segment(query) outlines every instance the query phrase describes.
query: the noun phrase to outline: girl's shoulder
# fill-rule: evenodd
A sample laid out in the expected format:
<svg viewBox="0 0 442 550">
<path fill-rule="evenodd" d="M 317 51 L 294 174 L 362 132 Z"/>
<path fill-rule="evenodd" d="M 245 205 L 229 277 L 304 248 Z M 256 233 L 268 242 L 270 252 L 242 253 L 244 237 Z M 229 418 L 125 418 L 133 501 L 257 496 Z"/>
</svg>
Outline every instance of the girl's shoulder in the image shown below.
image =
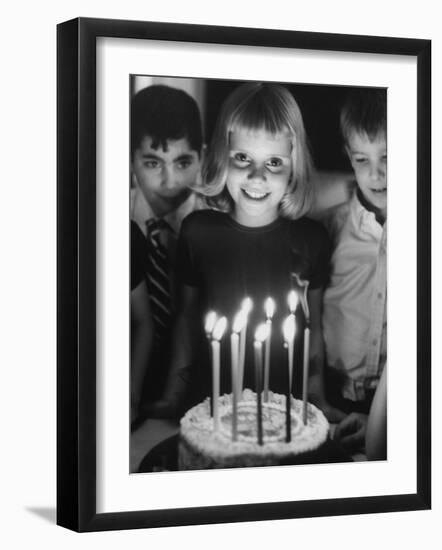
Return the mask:
<svg viewBox="0 0 442 550">
<path fill-rule="evenodd" d="M 184 218 L 183 223 L 186 223 L 188 225 L 211 223 L 219 222 L 225 218 L 226 214 L 219 211 L 214 210 L 206 208 L 193 211 Z"/>
<path fill-rule="evenodd" d="M 327 232 L 324 226 L 320 221 L 305 216 L 294 220 L 287 220 L 287 222 L 290 227 L 291 231 L 299 234 L 300 233 L 304 235 L 308 238 L 317 239 L 328 239 Z"/>
<path fill-rule="evenodd" d="M 314 256 L 324 254 L 328 254 L 331 249 L 331 241 L 327 231 L 321 222 L 307 217 L 303 217 L 296 220 L 289 220 L 290 232 L 290 241 L 293 246 L 303 249 Z"/>
</svg>

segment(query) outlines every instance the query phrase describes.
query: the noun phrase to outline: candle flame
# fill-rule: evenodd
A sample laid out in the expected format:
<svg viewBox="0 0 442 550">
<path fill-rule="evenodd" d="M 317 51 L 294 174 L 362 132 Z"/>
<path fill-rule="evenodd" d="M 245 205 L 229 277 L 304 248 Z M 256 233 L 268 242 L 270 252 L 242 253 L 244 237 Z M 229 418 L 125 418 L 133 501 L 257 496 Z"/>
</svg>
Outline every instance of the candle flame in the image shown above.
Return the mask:
<svg viewBox="0 0 442 550">
<path fill-rule="evenodd" d="M 236 315 L 233 322 L 232 329 L 233 332 L 237 333 L 241 332 L 247 321 L 247 314 L 244 309 L 241 309 Z"/>
<path fill-rule="evenodd" d="M 204 326 L 206 334 L 209 336 L 211 335 L 217 320 L 217 315 L 214 311 L 210 311 L 207 315 L 205 320 L 205 324 Z"/>
<path fill-rule="evenodd" d="M 241 308 L 245 313 L 247 315 L 249 314 L 253 307 L 253 303 L 249 296 L 247 297 L 242 301 Z"/>
<path fill-rule="evenodd" d="M 296 331 L 296 325 L 294 315 L 289 315 L 285 320 L 283 324 L 283 333 L 285 342 L 288 343 L 292 342 L 294 339 Z"/>
<path fill-rule="evenodd" d="M 267 318 L 270 319 L 273 317 L 275 309 L 275 304 L 274 300 L 270 297 L 268 297 L 265 302 L 265 310 Z"/>
<path fill-rule="evenodd" d="M 257 328 L 255 332 L 255 341 L 263 343 L 269 336 L 270 329 L 268 325 L 264 323 L 261 323 Z"/>
<path fill-rule="evenodd" d="M 288 303 L 290 312 L 293 313 L 296 309 L 298 302 L 298 297 L 297 293 L 293 290 L 289 292 L 288 297 Z"/>
<path fill-rule="evenodd" d="M 227 326 L 227 321 L 226 317 L 221 317 L 221 318 L 217 320 L 212 332 L 212 339 L 217 341 L 221 340 Z"/>
</svg>

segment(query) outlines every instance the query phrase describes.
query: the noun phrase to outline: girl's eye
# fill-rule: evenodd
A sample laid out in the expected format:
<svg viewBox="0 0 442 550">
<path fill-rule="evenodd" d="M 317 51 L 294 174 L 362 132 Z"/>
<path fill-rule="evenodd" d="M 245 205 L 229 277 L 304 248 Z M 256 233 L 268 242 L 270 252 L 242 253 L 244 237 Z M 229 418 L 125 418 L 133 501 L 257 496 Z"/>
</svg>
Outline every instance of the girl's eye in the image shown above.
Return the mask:
<svg viewBox="0 0 442 550">
<path fill-rule="evenodd" d="M 281 167 L 283 163 L 281 159 L 279 158 L 272 158 L 267 161 L 267 166 L 269 166 L 271 168 L 277 168 Z"/>
<path fill-rule="evenodd" d="M 247 155 L 243 153 L 238 152 L 236 153 L 235 153 L 233 159 L 234 157 L 235 162 L 240 165 L 246 165 L 250 163 L 250 160 Z"/>
<path fill-rule="evenodd" d="M 356 157 L 354 160 L 356 163 L 361 164 L 365 163 L 367 160 L 366 158 L 362 157 Z"/>
</svg>

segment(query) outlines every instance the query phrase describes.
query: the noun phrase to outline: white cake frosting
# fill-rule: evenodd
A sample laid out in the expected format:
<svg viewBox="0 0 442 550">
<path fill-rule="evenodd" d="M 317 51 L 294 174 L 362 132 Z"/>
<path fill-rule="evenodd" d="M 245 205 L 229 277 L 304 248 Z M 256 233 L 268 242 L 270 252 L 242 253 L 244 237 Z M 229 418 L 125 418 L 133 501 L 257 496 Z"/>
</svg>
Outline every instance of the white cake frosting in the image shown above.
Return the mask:
<svg viewBox="0 0 442 550">
<path fill-rule="evenodd" d="M 232 441 L 232 395 L 221 395 L 218 403 L 220 422 L 219 429 L 214 431 L 214 421 L 210 414 L 210 399 L 206 400 L 187 411 L 181 420 L 179 452 L 179 469 L 194 469 L 251 466 L 273 465 L 282 463 L 300 454 L 315 450 L 325 442 L 328 436 L 329 424 L 322 412 L 310 403 L 307 407 L 307 423 L 303 423 L 302 415 L 303 405 L 302 401 L 291 398 L 291 441 L 286 443 L 286 397 L 269 391 L 268 402 L 262 402 L 263 434 L 263 445 L 258 444 L 257 429 L 257 409 L 256 394 L 250 390 L 245 389 L 238 405 L 238 436 L 236 441 Z"/>
</svg>

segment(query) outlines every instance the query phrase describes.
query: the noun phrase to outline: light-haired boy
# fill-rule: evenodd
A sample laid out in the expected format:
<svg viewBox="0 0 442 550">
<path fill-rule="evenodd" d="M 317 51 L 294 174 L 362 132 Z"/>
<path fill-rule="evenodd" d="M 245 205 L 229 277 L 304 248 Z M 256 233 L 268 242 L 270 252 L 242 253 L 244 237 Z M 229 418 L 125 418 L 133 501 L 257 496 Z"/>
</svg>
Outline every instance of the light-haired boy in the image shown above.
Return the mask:
<svg viewBox="0 0 442 550">
<path fill-rule="evenodd" d="M 340 123 L 347 154 L 354 172 L 356 184 L 349 201 L 335 208 L 325 220 L 333 242 L 330 283 L 324 294 L 323 325 L 326 357 L 325 382 L 326 397 L 328 404 L 341 412 L 341 420 L 336 429 L 336 437 L 346 447 L 353 450 L 363 446 L 367 417 L 371 401 L 386 362 L 386 316 L 387 294 L 386 280 L 387 202 L 387 152 L 386 89 L 361 89 L 350 92 L 341 111 Z"/>
</svg>

